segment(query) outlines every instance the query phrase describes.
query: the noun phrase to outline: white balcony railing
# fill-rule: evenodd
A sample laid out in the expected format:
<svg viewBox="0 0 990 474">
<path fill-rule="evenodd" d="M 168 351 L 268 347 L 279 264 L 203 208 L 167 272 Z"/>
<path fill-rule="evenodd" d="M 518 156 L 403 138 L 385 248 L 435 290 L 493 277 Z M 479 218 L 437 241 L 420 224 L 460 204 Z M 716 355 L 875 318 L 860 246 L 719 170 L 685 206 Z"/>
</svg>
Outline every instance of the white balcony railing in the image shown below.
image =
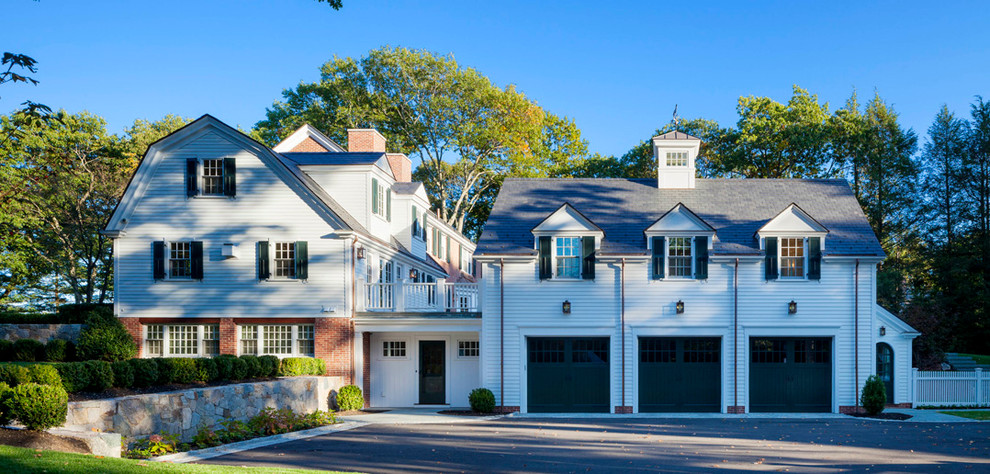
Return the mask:
<svg viewBox="0 0 990 474">
<path fill-rule="evenodd" d="M 358 309 L 364 311 L 409 312 L 475 312 L 480 311 L 480 288 L 478 283 L 456 283 L 436 282 L 434 283 L 364 283 L 360 285 L 363 294 L 359 301 L 363 301 L 364 307 Z"/>
</svg>

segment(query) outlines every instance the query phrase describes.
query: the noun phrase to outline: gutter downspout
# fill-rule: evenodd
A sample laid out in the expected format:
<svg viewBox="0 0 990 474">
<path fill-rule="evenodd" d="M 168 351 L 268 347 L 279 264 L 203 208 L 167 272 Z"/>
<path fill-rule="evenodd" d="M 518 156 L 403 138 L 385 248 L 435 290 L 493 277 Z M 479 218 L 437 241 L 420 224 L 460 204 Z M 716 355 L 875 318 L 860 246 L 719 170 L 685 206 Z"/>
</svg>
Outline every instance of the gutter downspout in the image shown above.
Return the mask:
<svg viewBox="0 0 990 474">
<path fill-rule="evenodd" d="M 351 356 L 351 383 L 353 384 L 356 378 L 356 355 L 354 349 L 354 340 L 356 327 L 354 320 L 356 313 L 356 248 L 357 236 L 353 236 L 351 243 L 351 278 L 352 282 L 351 295 L 351 330 L 352 332 L 349 343 Z M 361 384 L 364 385 L 363 379 Z"/>
<path fill-rule="evenodd" d="M 859 310 L 858 306 L 859 296 L 859 270 L 860 260 L 856 259 L 855 263 L 854 278 L 854 334 L 855 380 L 855 405 L 858 409 L 860 405 L 859 376 Z"/>
<path fill-rule="evenodd" d="M 625 376 L 626 358 L 625 325 L 625 300 L 624 296 L 625 282 L 625 258 L 622 258 L 620 272 L 620 320 L 621 342 L 621 401 L 620 405 L 623 411 L 625 410 L 626 380 Z"/>
<path fill-rule="evenodd" d="M 734 266 L 733 285 L 733 346 L 734 350 L 733 357 L 733 389 L 734 409 L 738 410 L 739 405 L 738 398 L 738 367 L 739 363 L 738 338 L 738 277 L 739 259 L 736 257 Z"/>
<path fill-rule="evenodd" d="M 499 346 L 500 350 L 500 384 L 499 386 L 500 406 L 504 412 L 505 408 L 504 401 L 504 258 L 499 260 L 500 268 L 499 276 L 500 286 L 500 342 Z"/>
</svg>

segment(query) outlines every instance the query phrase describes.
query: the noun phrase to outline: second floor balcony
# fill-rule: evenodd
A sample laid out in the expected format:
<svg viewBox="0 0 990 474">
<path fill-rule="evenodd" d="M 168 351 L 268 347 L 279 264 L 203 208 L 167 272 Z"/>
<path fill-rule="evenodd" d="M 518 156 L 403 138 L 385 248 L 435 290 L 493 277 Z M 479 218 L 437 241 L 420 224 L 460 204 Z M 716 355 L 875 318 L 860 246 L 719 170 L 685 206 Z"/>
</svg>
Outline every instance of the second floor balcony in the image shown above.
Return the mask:
<svg viewBox="0 0 990 474">
<path fill-rule="evenodd" d="M 449 283 L 445 282 L 419 283 L 404 282 L 400 283 L 359 283 L 358 312 L 438 313 L 468 313 L 481 311 L 480 283 Z"/>
</svg>

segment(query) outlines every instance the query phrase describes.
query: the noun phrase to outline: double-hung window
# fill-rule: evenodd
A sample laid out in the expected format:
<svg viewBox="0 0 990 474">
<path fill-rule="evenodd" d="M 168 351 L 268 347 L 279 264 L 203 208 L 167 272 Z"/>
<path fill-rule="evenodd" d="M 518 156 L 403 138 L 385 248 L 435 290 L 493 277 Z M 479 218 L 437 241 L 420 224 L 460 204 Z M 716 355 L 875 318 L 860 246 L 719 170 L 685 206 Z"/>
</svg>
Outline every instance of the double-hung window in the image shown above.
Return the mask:
<svg viewBox="0 0 990 474">
<path fill-rule="evenodd" d="M 779 238 L 780 258 L 780 276 L 783 278 L 804 278 L 806 265 L 805 239 L 801 238 Z"/>
<path fill-rule="evenodd" d="M 668 276 L 674 278 L 692 278 L 693 274 L 692 241 L 692 237 L 672 237 L 668 239 L 667 255 L 668 253 Z"/>
<path fill-rule="evenodd" d="M 146 325 L 145 349 L 146 355 L 153 357 L 160 357 L 164 355 L 164 325 Z"/>
<path fill-rule="evenodd" d="M 299 325 L 297 328 L 297 351 L 300 355 L 313 356 L 315 353 L 315 331 L 313 325 Z"/>
<path fill-rule="evenodd" d="M 225 194 L 224 185 L 224 164 L 223 159 L 206 159 L 202 161 L 202 194 L 206 195 L 221 196 Z"/>
<path fill-rule="evenodd" d="M 581 278 L 582 237 L 557 237 L 555 240 L 555 248 L 554 252 L 555 260 L 555 277 L 565 279 L 577 279 Z"/>
<path fill-rule="evenodd" d="M 188 279 L 192 277 L 191 241 L 182 241 L 178 242 L 169 242 L 169 255 L 168 259 L 169 271 L 168 275 L 170 279 Z"/>
<path fill-rule="evenodd" d="M 240 355 L 258 355 L 258 326 L 254 325 L 244 325 L 240 327 Z"/>
<path fill-rule="evenodd" d="M 315 328 L 313 324 L 283 325 L 240 325 L 240 334 L 239 347 L 241 355 L 265 355 L 288 356 L 294 355 L 309 356 L 315 356 Z"/>
<path fill-rule="evenodd" d="M 291 279 L 296 278 L 295 265 L 295 242 L 275 242 L 275 249 L 274 263 L 275 267 L 275 277 Z"/>
<path fill-rule="evenodd" d="M 223 158 L 201 159 L 191 158 L 187 159 L 185 174 L 186 197 L 208 196 L 221 196 L 234 197 L 236 193 L 236 162 L 233 157 Z"/>
</svg>

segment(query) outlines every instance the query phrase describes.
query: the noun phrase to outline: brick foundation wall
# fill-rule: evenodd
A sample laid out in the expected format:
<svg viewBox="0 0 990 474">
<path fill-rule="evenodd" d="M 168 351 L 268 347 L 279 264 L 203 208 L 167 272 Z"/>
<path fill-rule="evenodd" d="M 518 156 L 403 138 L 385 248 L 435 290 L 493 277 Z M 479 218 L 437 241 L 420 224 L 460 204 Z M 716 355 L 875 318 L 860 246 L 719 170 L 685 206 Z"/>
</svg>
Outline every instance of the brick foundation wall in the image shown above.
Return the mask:
<svg viewBox="0 0 990 474">
<path fill-rule="evenodd" d="M 730 414 L 745 414 L 745 407 L 743 406 L 728 406 L 727 409 L 727 413 Z"/>
<path fill-rule="evenodd" d="M 362 367 L 363 381 L 362 392 L 366 406 L 370 406 L 370 388 L 371 376 L 370 372 L 371 348 L 371 333 L 366 332 L 362 334 L 362 345 L 363 349 L 362 354 Z"/>
<path fill-rule="evenodd" d="M 495 409 L 495 413 L 503 414 L 519 412 L 521 408 L 518 406 L 497 406 Z"/>
<path fill-rule="evenodd" d="M 143 339 L 142 326 L 138 318 L 119 318 L 134 340 L 137 346 L 137 353 L 140 358 L 143 354 L 143 346 L 142 348 Z"/>
<path fill-rule="evenodd" d="M 310 137 L 308 137 L 291 149 L 291 152 L 328 152 L 328 150 Z"/>
<path fill-rule="evenodd" d="M 232 318 L 221 318 L 219 324 L 220 338 L 219 345 L 220 354 L 226 354 L 237 355 L 237 327 Z"/>
<path fill-rule="evenodd" d="M 631 406 L 615 406 L 614 409 L 614 413 L 617 414 L 632 414 L 633 410 Z"/>
<path fill-rule="evenodd" d="M 894 404 L 888 404 L 887 403 L 886 408 L 909 409 L 912 408 L 912 403 L 896 403 Z"/>
<path fill-rule="evenodd" d="M 327 375 L 332 376 L 344 377 L 353 383 L 353 360 L 352 356 L 353 330 L 352 321 L 348 318 L 316 318 L 314 323 L 315 351 L 315 357 L 322 359 L 327 363 Z"/>
<path fill-rule="evenodd" d="M 839 406 L 839 413 L 844 414 L 850 414 L 865 413 L 865 411 L 862 407 L 856 406 Z"/>
</svg>

